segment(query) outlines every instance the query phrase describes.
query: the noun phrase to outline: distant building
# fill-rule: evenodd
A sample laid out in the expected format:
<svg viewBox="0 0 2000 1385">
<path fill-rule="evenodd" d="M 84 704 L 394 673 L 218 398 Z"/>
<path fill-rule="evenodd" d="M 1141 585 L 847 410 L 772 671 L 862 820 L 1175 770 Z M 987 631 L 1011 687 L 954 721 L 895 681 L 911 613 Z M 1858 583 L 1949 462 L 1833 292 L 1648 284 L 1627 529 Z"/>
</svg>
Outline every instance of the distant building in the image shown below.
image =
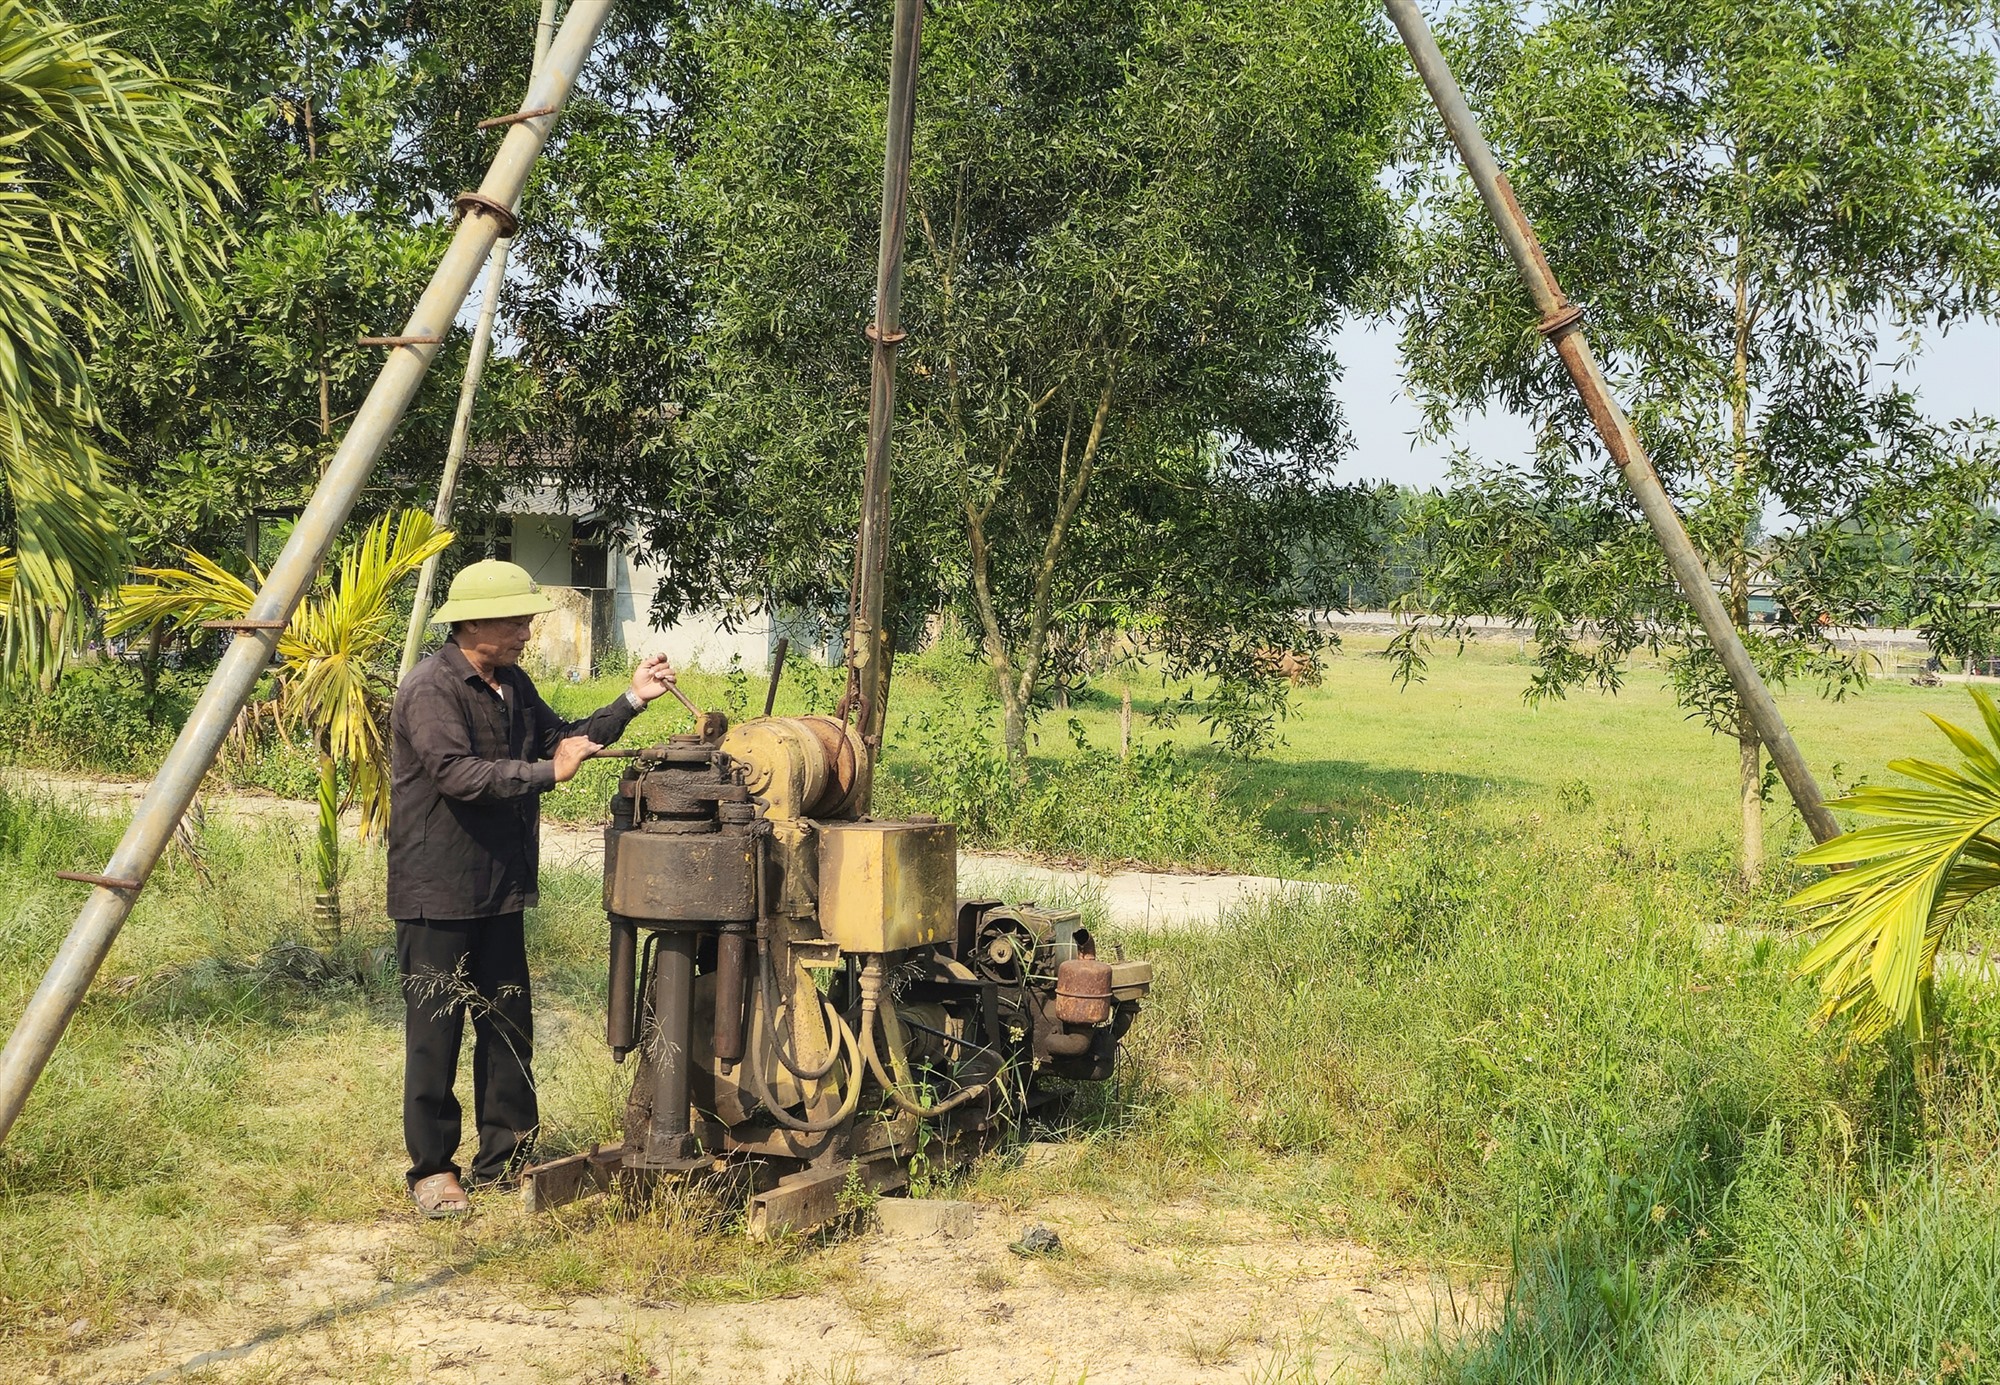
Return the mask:
<svg viewBox="0 0 2000 1385">
<path fill-rule="evenodd" d="M 766 672 L 778 636 L 791 635 L 795 648 L 803 645 L 802 632 L 761 613 L 728 630 L 720 610 L 697 613 L 660 630 L 650 620 L 652 598 L 663 572 L 607 537 L 588 506 L 564 500 L 552 487 L 512 491 L 484 542 L 489 554 L 519 563 L 558 602 L 556 610 L 538 619 L 530 657 L 541 667 L 572 678 L 588 677 L 610 660 L 664 652 L 676 666 L 726 667 L 735 658 L 746 671 Z M 831 655 L 839 658 L 838 641 L 833 642 Z"/>
</svg>

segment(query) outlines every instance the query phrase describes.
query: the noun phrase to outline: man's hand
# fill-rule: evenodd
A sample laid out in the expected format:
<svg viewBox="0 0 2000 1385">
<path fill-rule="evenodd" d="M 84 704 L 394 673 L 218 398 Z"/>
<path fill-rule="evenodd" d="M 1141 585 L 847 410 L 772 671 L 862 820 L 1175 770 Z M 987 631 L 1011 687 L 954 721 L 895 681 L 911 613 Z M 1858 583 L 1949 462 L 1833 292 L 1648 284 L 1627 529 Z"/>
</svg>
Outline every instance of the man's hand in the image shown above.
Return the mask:
<svg viewBox="0 0 2000 1385">
<path fill-rule="evenodd" d="M 634 696 L 643 703 L 647 703 L 669 692 L 675 681 L 675 673 L 665 654 L 653 654 L 642 660 L 634 670 L 631 681 L 631 690 Z"/>
<path fill-rule="evenodd" d="M 564 783 L 573 778 L 582 762 L 596 755 L 604 747 L 585 736 L 579 735 L 566 738 L 557 744 L 553 757 L 555 779 L 557 783 Z"/>
</svg>

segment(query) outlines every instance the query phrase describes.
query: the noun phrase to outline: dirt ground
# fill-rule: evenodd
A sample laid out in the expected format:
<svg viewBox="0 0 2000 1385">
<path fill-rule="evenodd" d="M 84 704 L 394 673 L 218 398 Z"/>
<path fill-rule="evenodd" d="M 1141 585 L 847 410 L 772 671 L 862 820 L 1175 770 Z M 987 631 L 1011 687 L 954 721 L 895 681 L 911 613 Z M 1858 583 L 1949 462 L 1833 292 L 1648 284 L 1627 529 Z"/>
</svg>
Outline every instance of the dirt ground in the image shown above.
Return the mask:
<svg viewBox="0 0 2000 1385">
<path fill-rule="evenodd" d="M 819 1291 L 755 1303 L 681 1303 L 610 1298 L 540 1299 L 514 1285 L 487 1282 L 467 1264 L 419 1275 L 397 1269 L 425 1229 L 406 1217 L 298 1235 L 269 1230 L 257 1283 L 203 1314 L 161 1314 L 123 1337 L 47 1364 L 36 1380 L 95 1385 L 117 1382 L 577 1382 L 772 1382 L 776 1385 L 944 1385 L 948 1382 L 1036 1385 L 1174 1385 L 1202 1381 L 1311 1382 L 1373 1379 L 1392 1345 L 1468 1313 L 1467 1292 L 1428 1275 L 1391 1269 L 1354 1243 L 1299 1239 L 1253 1216 L 1186 1205 L 1130 1209 L 1064 1198 L 1017 1213 L 983 1206 L 955 1230 L 866 1230 L 819 1253 L 834 1259 Z M 1057 1231 L 1063 1246 L 1048 1256 L 1024 1257 L 1009 1246 L 1034 1222 Z M 477 1215 L 521 1216 L 510 1204 Z"/>
</svg>

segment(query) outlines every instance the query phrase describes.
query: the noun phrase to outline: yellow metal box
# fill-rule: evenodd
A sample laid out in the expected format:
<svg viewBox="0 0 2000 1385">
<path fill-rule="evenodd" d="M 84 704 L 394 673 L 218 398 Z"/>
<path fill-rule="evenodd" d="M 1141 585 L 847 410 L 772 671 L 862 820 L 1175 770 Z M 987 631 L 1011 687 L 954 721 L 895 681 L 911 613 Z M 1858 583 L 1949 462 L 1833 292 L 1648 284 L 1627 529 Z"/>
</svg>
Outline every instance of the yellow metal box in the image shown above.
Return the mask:
<svg viewBox="0 0 2000 1385">
<path fill-rule="evenodd" d="M 956 833 L 951 824 L 872 821 L 822 824 L 820 831 L 819 914 L 821 934 L 851 953 L 881 953 L 946 942 L 955 935 L 956 893 Z"/>
</svg>

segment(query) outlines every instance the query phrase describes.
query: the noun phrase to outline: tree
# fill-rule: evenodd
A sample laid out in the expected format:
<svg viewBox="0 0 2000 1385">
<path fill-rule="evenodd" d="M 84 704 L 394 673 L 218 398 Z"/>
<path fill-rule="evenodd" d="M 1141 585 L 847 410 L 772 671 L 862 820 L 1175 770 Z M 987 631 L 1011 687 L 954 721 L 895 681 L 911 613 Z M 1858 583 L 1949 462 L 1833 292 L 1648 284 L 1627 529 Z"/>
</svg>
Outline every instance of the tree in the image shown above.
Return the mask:
<svg viewBox="0 0 2000 1385">
<path fill-rule="evenodd" d="M 934 7 L 923 30 L 895 452 L 897 539 L 890 584 L 905 618 L 948 603 L 962 609 L 995 675 L 1010 753 L 1025 755 L 1029 714 L 1053 655 L 1111 624 L 1146 624 L 1174 670 L 1216 676 L 1253 737 L 1275 696 L 1255 657 L 1266 646 L 1310 643 L 1296 609 L 1333 596 L 1312 563 L 1294 563 L 1302 533 L 1332 533 L 1344 498 L 1330 472 L 1346 446 L 1325 339 L 1387 241 L 1386 201 L 1377 186 L 1396 83 L 1374 10 L 1354 0 L 1280 6 L 1237 0 L 1147 6 L 1101 0 L 972 0 Z M 887 7 L 713 0 L 690 17 L 673 137 L 649 144 L 603 142 L 590 166 L 572 163 L 580 203 L 604 218 L 592 272 L 618 295 L 598 311 L 608 331 L 581 361 L 538 354 L 538 365 L 589 409 L 602 400 L 583 368 L 619 346 L 650 361 L 667 400 L 631 400 L 612 428 L 578 440 L 584 485 L 670 566 L 656 616 L 731 596 L 740 606 L 835 603 L 851 560 L 865 411 L 887 56 Z"/>
<path fill-rule="evenodd" d="M 240 536 L 256 515 L 297 511 L 379 370 L 384 353 L 356 339 L 398 330 L 450 237 L 456 193 L 477 186 L 504 130 L 478 130 L 480 120 L 515 110 L 527 86 L 539 0 L 99 0 L 78 0 L 78 8 L 111 17 L 129 37 L 225 94 L 230 117 L 223 136 L 242 194 L 225 208 L 235 241 L 221 268 L 202 284 L 199 321 L 163 328 L 132 315 L 92 363 L 134 490 L 146 499 L 124 516 L 141 554 L 162 562 L 190 545 L 241 571 Z M 466 335 L 451 332 L 416 403 L 379 463 L 363 517 L 434 495 L 465 357 Z M 516 462 L 528 455 L 542 398 L 538 383 L 503 349 L 486 375 L 472 437 L 480 457 Z M 467 476 L 460 513 L 490 510 L 510 476 L 493 466 Z M 610 44 L 615 51 L 655 23 L 661 0 L 630 0 Z M 542 199 L 556 195 L 539 168 L 523 203 L 524 239 L 540 235 Z M 591 83 L 607 80 L 594 58 Z"/>
<path fill-rule="evenodd" d="M 86 361 L 90 346 L 121 311 L 152 323 L 189 308 L 190 284 L 213 258 L 217 191 L 228 187 L 212 128 L 213 100 L 111 46 L 113 35 L 72 25 L 21 0 L 0 0 L 0 436 L 0 541 L 11 547 L 14 576 L 0 620 L 0 674 L 50 669 L 85 617 L 80 595 L 105 591 L 123 575 L 128 547 L 117 515 L 119 490 L 98 431 L 104 420 Z"/>
<path fill-rule="evenodd" d="M 1986 7 L 1946 0 L 1740 6 L 1715 0 L 1561 0 L 1548 6 L 1481 0 L 1447 26 L 1456 69 L 1566 289 L 1586 310 L 1590 332 L 1737 620 L 1747 630 L 1752 582 L 1775 586 L 1779 618 L 1747 641 L 1768 678 L 1815 678 L 1837 693 L 1864 674 L 1856 658 L 1828 642 L 1828 627 L 1866 619 L 1895 588 L 1948 638 L 1970 595 L 1950 580 L 1954 542 L 1936 517 L 1980 509 L 1995 496 L 1996 464 L 1981 424 L 1943 429 L 1874 364 L 1899 345 L 1913 356 L 1920 332 L 1989 311 L 2000 276 L 2000 108 Z M 1415 516 L 1432 559 L 1418 603 L 1450 618 L 1484 609 L 1532 621 L 1542 655 L 1532 694 L 1558 693 L 1585 680 L 1615 688 L 1622 659 L 1642 643 L 1667 648 L 1683 704 L 1738 740 L 1745 875 L 1761 864 L 1764 773 L 1759 744 L 1607 461 L 1467 183 L 1435 137 L 1409 192 L 1414 223 L 1390 298 L 1403 314 L 1407 375 L 1440 431 L 1456 411 L 1497 402 L 1533 418 L 1541 431 L 1536 465 L 1511 472 L 1474 472 Z M 1777 510 L 1788 527 L 1760 547 L 1759 523 Z M 1596 648 L 1567 637 L 1579 625 Z"/>
<path fill-rule="evenodd" d="M 339 555 L 335 571 L 324 576 L 298 607 L 277 645 L 281 665 L 269 703 L 281 723 L 309 736 L 319 757 L 316 915 L 330 941 L 339 936 L 339 814 L 342 770 L 360 810 L 363 836 L 385 822 L 389 805 L 389 752 L 386 723 L 402 632 L 401 614 L 391 602 L 395 587 L 452 542 L 453 532 L 436 528 L 427 512 L 413 510 L 381 517 Z M 106 627 L 112 635 L 163 624 L 186 631 L 208 620 L 242 619 L 264 578 L 253 566 L 249 583 L 198 552 L 187 550 L 184 568 L 146 567 L 121 590 Z"/>
</svg>

